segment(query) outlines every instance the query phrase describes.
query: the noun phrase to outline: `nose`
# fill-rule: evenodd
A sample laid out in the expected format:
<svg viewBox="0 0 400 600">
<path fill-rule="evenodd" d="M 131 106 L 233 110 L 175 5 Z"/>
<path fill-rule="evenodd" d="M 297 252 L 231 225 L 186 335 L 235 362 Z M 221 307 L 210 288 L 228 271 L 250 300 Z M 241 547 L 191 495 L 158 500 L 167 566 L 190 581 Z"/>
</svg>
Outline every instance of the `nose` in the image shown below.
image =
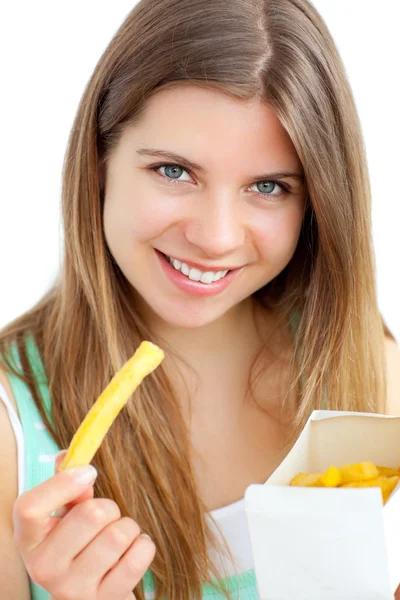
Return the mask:
<svg viewBox="0 0 400 600">
<path fill-rule="evenodd" d="M 231 254 L 235 250 L 245 243 L 246 235 L 246 228 L 238 206 L 231 197 L 222 196 L 218 198 L 209 198 L 199 203 L 195 214 L 187 221 L 185 229 L 185 236 L 189 243 L 197 247 L 206 255 L 210 257 L 220 257 Z"/>
</svg>

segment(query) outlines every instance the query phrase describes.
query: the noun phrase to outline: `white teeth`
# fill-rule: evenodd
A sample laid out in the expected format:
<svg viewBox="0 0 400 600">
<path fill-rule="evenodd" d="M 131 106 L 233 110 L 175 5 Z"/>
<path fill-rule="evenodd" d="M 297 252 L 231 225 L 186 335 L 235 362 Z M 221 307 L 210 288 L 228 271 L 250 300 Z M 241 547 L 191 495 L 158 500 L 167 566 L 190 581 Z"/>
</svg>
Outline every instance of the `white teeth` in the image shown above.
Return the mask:
<svg viewBox="0 0 400 600">
<path fill-rule="evenodd" d="M 228 272 L 228 270 L 223 270 L 225 271 L 220 271 L 214 274 L 214 277 L 213 281 L 217 281 L 225 276 Z"/>
<path fill-rule="evenodd" d="M 171 259 L 173 265 L 176 270 L 180 270 L 182 265 L 182 264 L 179 260 L 175 259 Z"/>
<path fill-rule="evenodd" d="M 199 270 L 195 268 L 191 268 L 189 274 L 189 279 L 193 280 L 194 281 L 200 281 L 202 274 L 203 273 Z"/>
<path fill-rule="evenodd" d="M 183 263 L 181 267 L 181 271 L 184 275 L 188 276 L 190 271 L 190 270 L 187 264 L 185 263 Z"/>
<path fill-rule="evenodd" d="M 180 261 L 176 259 L 166 256 L 169 263 L 177 270 L 182 272 L 186 276 L 190 279 L 194 281 L 199 281 L 205 284 L 209 284 L 217 281 L 226 275 L 229 271 L 227 270 L 215 272 L 210 271 L 208 272 L 203 272 L 196 268 L 190 268 L 187 264 Z"/>
<path fill-rule="evenodd" d="M 205 272 L 207 273 L 203 273 L 200 279 L 201 282 L 207 284 L 208 284 L 214 281 L 214 273 L 212 272 Z"/>
</svg>

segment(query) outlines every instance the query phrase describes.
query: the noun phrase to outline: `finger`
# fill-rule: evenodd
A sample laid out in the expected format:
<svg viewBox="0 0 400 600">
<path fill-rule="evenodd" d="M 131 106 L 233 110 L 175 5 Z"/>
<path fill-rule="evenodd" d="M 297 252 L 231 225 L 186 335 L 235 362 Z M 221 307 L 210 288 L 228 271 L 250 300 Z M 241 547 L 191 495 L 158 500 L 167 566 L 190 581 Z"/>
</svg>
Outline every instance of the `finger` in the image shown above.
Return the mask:
<svg viewBox="0 0 400 600">
<path fill-rule="evenodd" d="M 132 591 L 125 599 L 126 600 L 136 600 L 136 597 Z M 52 596 L 48 599 L 51 600 L 57 600 Z"/>
<path fill-rule="evenodd" d="M 92 486 L 97 474 L 96 470 L 91 464 L 84 467 L 77 467 L 56 473 L 53 477 L 23 493 L 14 504 L 13 518 L 14 524 L 14 538 L 18 548 L 24 551 L 28 551 L 40 544 L 59 520 L 51 515 L 55 510 L 81 496 L 88 487 Z"/>
<path fill-rule="evenodd" d="M 68 450 L 64 449 L 62 450 L 56 454 L 54 468 L 54 473 L 57 473 L 60 465 L 67 451 Z M 62 506 L 52 513 L 52 515 L 56 517 L 61 518 L 68 512 L 68 508 L 66 506 Z"/>
<path fill-rule="evenodd" d="M 92 486 L 90 486 L 78 497 L 59 508 L 53 513 L 53 517 L 61 518 L 65 516 L 69 511 L 72 507 L 86 500 L 93 498 L 94 494 L 94 490 Z M 55 464 L 55 472 L 59 472 L 59 468 L 68 450 L 62 450 L 56 455 Z"/>
<path fill-rule="evenodd" d="M 81 553 L 74 560 L 69 570 L 71 580 L 75 576 L 81 577 L 83 571 L 85 574 L 85 578 L 89 584 L 97 586 L 107 572 L 114 567 L 129 548 L 135 540 L 139 538 L 141 531 L 137 523 L 128 517 L 124 517 L 111 523 L 104 528 L 91 543 L 84 547 Z"/>
<path fill-rule="evenodd" d="M 94 497 L 94 489 L 92 485 L 86 490 L 81 495 L 65 505 L 59 508 L 54 512 L 53 516 L 59 518 L 63 518 L 74 506 Z"/>
<path fill-rule="evenodd" d="M 55 473 L 58 472 L 59 468 L 60 465 L 63 459 L 67 452 L 67 449 L 62 449 L 61 451 L 56 454 L 55 461 Z"/>
<path fill-rule="evenodd" d="M 106 498 L 89 500 L 71 509 L 65 517 L 59 521 L 57 528 L 49 534 L 45 540 L 32 552 L 33 557 L 40 552 L 41 562 L 51 564 L 54 560 L 57 556 L 57 572 L 62 573 L 71 570 L 72 561 L 81 555 L 87 545 L 92 546 L 97 536 L 110 524 L 120 519 L 121 513 L 116 503 Z M 82 568 L 74 579 L 73 575 L 68 575 L 70 582 L 70 588 L 74 588 L 73 582 L 82 577 L 82 572 L 86 573 L 88 569 L 95 568 L 98 562 L 102 560 L 100 556 L 91 555 L 95 565 L 91 566 L 81 561 Z M 106 550 L 104 543 L 101 547 Z"/>
<path fill-rule="evenodd" d="M 59 518 L 61 518 L 75 505 L 93 497 L 94 493 L 93 487 L 89 487 L 82 495 L 70 502 L 54 511 L 53 516 Z M 68 450 L 64 449 L 59 452 L 56 456 L 55 461 L 55 473 L 58 472 L 60 466 Z"/>
<path fill-rule="evenodd" d="M 124 600 L 129 590 L 133 590 L 142 579 L 154 558 L 156 550 L 155 546 L 148 536 L 142 534 L 131 546 L 118 563 L 104 578 L 99 587 L 98 592 L 98 600 L 108 600 L 112 598 Z"/>
<path fill-rule="evenodd" d="M 88 499 L 93 498 L 94 494 L 94 491 L 92 487 L 89 487 L 82 495 L 70 502 L 66 505 L 58 509 L 55 512 L 54 516 L 61 517 L 67 513 L 69 509 L 78 504 Z M 55 460 L 55 472 L 58 472 L 61 464 L 64 458 L 68 451 L 68 449 L 64 449 L 57 453 Z"/>
</svg>

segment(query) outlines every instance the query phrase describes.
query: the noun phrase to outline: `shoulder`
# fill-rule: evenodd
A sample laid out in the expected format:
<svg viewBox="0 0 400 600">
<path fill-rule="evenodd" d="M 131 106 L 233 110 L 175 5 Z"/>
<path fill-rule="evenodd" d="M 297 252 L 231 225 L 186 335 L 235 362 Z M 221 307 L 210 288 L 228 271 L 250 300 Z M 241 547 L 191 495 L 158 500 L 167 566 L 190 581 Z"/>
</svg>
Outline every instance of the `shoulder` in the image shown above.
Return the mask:
<svg viewBox="0 0 400 600">
<path fill-rule="evenodd" d="M 10 519 L 12 512 L 12 503 L 16 500 L 18 493 L 18 483 L 17 444 L 14 432 L 6 405 L 3 398 L 3 394 L 0 389 L 0 467 L 2 475 L 2 499 L 0 507 L 1 512 L 4 508 L 7 512 L 6 504 L 7 505 Z M 7 377 L 4 372 L 0 370 L 0 383 L 4 389 L 10 402 L 18 414 L 16 403 L 12 390 Z"/>
<path fill-rule="evenodd" d="M 17 403 L 7 376 L 1 368 L 0 369 L 0 384 L 4 389 L 7 394 L 7 396 L 11 403 L 18 415 L 18 408 Z M 0 399 L 1 397 L 1 392 L 0 394 Z"/>
<path fill-rule="evenodd" d="M 385 350 L 386 364 L 387 386 L 387 408 L 386 412 L 391 415 L 400 416 L 400 349 L 397 343 L 392 338 L 385 337 Z"/>
<path fill-rule="evenodd" d="M 0 461 L 1 483 L 0 506 L 0 587 L 7 598 L 21 598 L 21 600 L 30 598 L 28 577 L 22 560 L 14 544 L 12 515 L 14 503 L 18 495 L 18 479 L 17 444 L 7 409 L 0 394 Z M 7 376 L 0 369 L 0 382 L 6 392 L 11 403 L 16 410 L 16 404 Z"/>
</svg>

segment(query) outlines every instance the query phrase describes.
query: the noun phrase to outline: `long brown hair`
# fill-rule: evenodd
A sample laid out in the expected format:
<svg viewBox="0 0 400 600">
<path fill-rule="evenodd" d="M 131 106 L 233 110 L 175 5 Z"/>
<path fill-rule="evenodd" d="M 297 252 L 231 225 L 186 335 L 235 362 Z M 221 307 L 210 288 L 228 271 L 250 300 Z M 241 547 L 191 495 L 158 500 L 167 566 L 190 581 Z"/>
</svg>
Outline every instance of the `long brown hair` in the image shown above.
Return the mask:
<svg viewBox="0 0 400 600">
<path fill-rule="evenodd" d="M 0 335 L 0 353 L 5 358 L 11 344 L 16 342 L 22 359 L 23 375 L 57 444 L 64 449 L 101 390 L 143 339 L 158 340 L 132 304 L 131 288 L 107 249 L 102 227 L 103 189 L 100 175 L 126 126 L 134 123 L 152 92 L 178 81 L 191 81 L 242 99 L 262 98 L 271 105 L 292 140 L 304 168 L 308 202 L 298 247 L 288 267 L 256 296 L 263 305 L 275 308 L 286 321 L 294 311 L 301 315 L 294 343 L 294 356 L 288 388 L 299 388 L 296 433 L 313 410 L 326 404 L 331 410 L 384 411 L 386 390 L 383 341 L 386 330 L 377 306 L 370 214 L 370 190 L 360 124 L 342 63 L 324 22 L 307 0 L 141 0 L 127 17 L 101 57 L 84 92 L 70 136 L 63 171 L 62 198 L 65 246 L 62 270 L 53 287 L 35 307 L 5 328 Z M 207 545 L 215 540 L 203 516 L 207 508 L 200 499 L 190 458 L 190 439 L 172 387 L 162 366 L 145 381 L 117 419 L 93 461 L 99 472 L 95 495 L 114 498 L 123 514 L 132 516 L 153 539 L 158 550 L 151 569 L 156 585 L 156 597 L 178 600 L 201 596 L 201 583 L 218 573 L 207 556 Z M 34 336 L 48 376 L 54 426 L 47 421 L 23 342 L 28 333 Z M 134 592 L 142 600 L 143 589 Z"/>
</svg>

